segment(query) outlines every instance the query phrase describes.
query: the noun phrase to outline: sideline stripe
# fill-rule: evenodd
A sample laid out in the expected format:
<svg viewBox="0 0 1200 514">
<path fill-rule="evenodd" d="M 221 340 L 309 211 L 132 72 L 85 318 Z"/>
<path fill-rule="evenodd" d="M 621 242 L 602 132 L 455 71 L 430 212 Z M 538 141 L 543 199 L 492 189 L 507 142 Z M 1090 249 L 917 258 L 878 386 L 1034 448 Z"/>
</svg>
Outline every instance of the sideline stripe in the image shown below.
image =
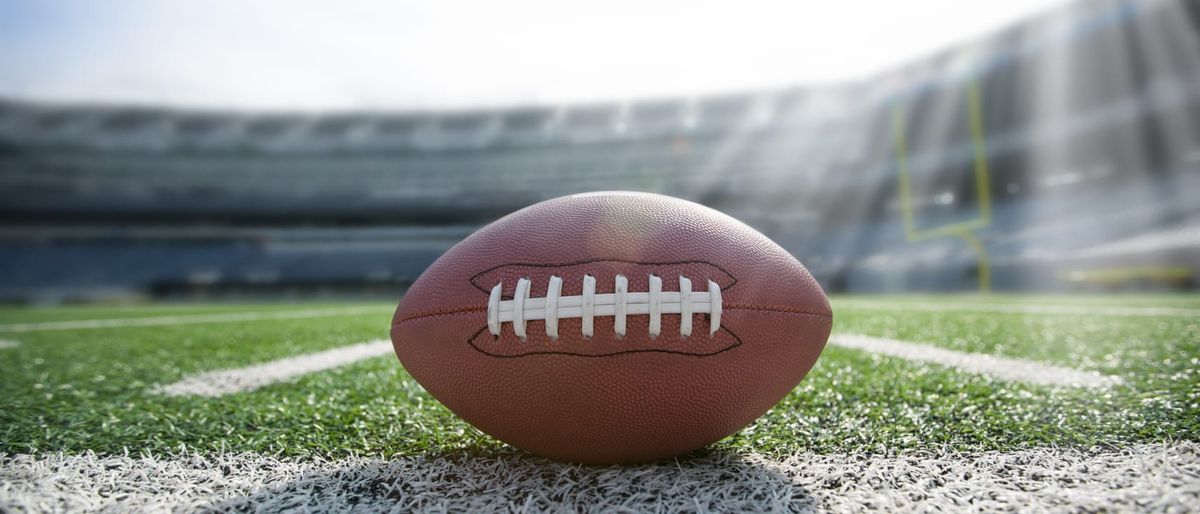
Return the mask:
<svg viewBox="0 0 1200 514">
<path fill-rule="evenodd" d="M 28 332 L 35 331 L 93 329 L 103 328 L 136 327 L 208 323 L 219 323 L 245 321 L 278 320 L 360 315 L 390 312 L 393 309 L 377 306 L 363 306 L 339 308 L 272 311 L 262 311 L 160 316 L 133 318 L 124 318 L 21 323 L 0 325 L 0 333 Z"/>
<path fill-rule="evenodd" d="M 155 393 L 173 396 L 195 395 L 212 397 L 248 391 L 310 373 L 338 367 L 369 358 L 390 354 L 393 350 L 392 343 L 387 340 L 376 340 L 295 357 L 286 358 L 244 368 L 213 371 L 192 376 L 178 382 L 156 388 Z"/>
<path fill-rule="evenodd" d="M 10 340 L 0 340 L 0 349 L 6 349 L 15 348 L 21 345 L 18 341 Z"/>
<path fill-rule="evenodd" d="M 639 465 L 593 467 L 554 462 L 511 451 L 472 456 L 471 452 L 335 460 L 320 458 L 281 458 L 258 454 L 186 454 L 176 457 L 47 453 L 0 456 L 0 511 L 26 512 L 125 511 L 281 512 L 299 508 L 319 512 L 554 512 L 565 511 L 682 512 L 872 512 L 1043 511 L 1192 512 L 1200 502 L 1200 443 L 1186 442 L 1136 445 L 1117 450 L 1037 449 L 1003 452 L 916 451 L 885 455 L 842 453 L 824 455 L 802 452 L 776 458 L 747 451 L 718 451 L 693 457 Z"/>
<path fill-rule="evenodd" d="M 1151 317 L 1164 316 L 1189 316 L 1200 317 L 1200 309 L 1169 307 L 1129 307 L 1098 305 L 1091 306 L 1083 305 L 1026 304 L 1020 305 L 998 304 L 980 304 L 968 302 L 954 303 L 912 303 L 903 301 L 889 302 L 870 300 L 848 300 L 835 301 L 835 305 L 839 307 L 903 311 L 952 312 L 981 312 L 1027 314 L 1081 315 Z"/>
<path fill-rule="evenodd" d="M 934 363 L 967 372 L 987 375 L 1005 380 L 1060 387 L 1069 386 L 1099 388 L 1122 384 L 1123 378 L 1091 372 L 1087 372 L 1031 361 L 983 354 L 960 352 L 928 345 L 854 334 L 835 334 L 829 340 L 830 344 L 841 347 L 866 351 L 909 360 Z"/>
</svg>

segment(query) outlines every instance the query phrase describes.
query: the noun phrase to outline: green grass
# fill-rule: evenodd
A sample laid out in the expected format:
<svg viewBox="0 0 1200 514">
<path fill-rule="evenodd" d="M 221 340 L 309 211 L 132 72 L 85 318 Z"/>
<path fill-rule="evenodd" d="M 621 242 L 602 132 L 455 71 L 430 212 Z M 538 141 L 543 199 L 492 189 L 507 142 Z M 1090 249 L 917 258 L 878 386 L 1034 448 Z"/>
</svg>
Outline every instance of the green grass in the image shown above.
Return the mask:
<svg viewBox="0 0 1200 514">
<path fill-rule="evenodd" d="M 941 305 L 1061 305 L 1084 306 L 1092 305 L 1138 307 L 1200 308 L 1200 295 L 1185 293 L 1129 293 L 1096 295 L 1074 294 L 1042 294 L 1036 295 L 1005 293 L 967 294 L 907 294 L 903 295 L 883 294 L 868 294 L 840 297 L 839 301 L 844 305 L 851 305 L 861 302 L 872 302 L 931 303 Z"/>
<path fill-rule="evenodd" d="M 249 311 L 258 312 L 339 308 L 372 305 L 367 303 L 304 303 L 287 304 L 275 303 L 237 303 L 205 304 L 167 303 L 142 305 L 136 304 L 113 306 L 108 305 L 90 306 L 73 306 L 50 308 L 0 308 L 0 324 L 47 322 L 75 320 L 93 320 L 224 313 L 244 312 Z"/>
<path fill-rule="evenodd" d="M 953 349 L 1028 359 L 1124 377 L 1127 384 L 1106 390 L 1060 389 L 1006 382 L 943 368 L 834 347 L 828 348 L 810 375 L 789 397 L 752 426 L 718 444 L 724 447 L 750 447 L 766 453 L 871 451 L 887 452 L 940 447 L 1005 450 L 1036 447 L 1119 447 L 1134 443 L 1200 439 L 1200 319 L 1184 316 L 1126 317 L 923 311 L 883 308 L 877 304 L 986 302 L 1190 307 L 1200 305 L 1197 296 L 1040 297 L 1005 295 L 996 297 L 876 296 L 835 299 L 835 331 L 918 341 Z M 234 367 L 386 337 L 390 306 L 381 304 L 377 313 L 311 319 L 198 324 L 156 327 L 65 330 L 0 334 L 0 338 L 21 341 L 20 347 L 0 350 L 0 454 L 51 451 L 115 453 L 126 451 L 250 451 L 302 456 L 382 456 L 446 451 L 492 452 L 501 446 L 452 415 L 413 382 L 393 357 L 380 357 L 247 393 L 214 398 L 162 397 L 150 389 L 200 371 Z M 121 308 L 0 309 L 0 323 L 329 307 L 313 305 L 180 305 Z"/>
</svg>

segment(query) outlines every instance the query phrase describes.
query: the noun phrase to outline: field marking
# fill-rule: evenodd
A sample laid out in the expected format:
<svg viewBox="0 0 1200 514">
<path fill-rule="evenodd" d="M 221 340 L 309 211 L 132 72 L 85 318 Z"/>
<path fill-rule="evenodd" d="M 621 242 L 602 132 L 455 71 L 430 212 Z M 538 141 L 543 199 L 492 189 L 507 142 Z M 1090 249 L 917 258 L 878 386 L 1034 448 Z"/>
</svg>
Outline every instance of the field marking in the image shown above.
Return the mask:
<svg viewBox="0 0 1200 514">
<path fill-rule="evenodd" d="M 286 358 L 242 368 L 219 370 L 197 374 L 174 383 L 156 388 L 155 392 L 169 396 L 179 396 L 192 395 L 212 397 L 249 391 L 311 373 L 342 366 L 374 357 L 392 354 L 393 350 L 392 343 L 387 340 L 374 340 L 366 342 L 298 356 Z"/>
<path fill-rule="evenodd" d="M 1006 380 L 1061 387 L 1067 386 L 1100 388 L 1123 384 L 1121 377 L 1109 376 L 1025 360 L 962 352 L 927 345 L 869 336 L 848 334 L 835 334 L 830 339 L 830 345 L 866 351 L 914 361 L 929 362 L 972 373 L 987 375 Z M 219 370 L 201 373 L 171 384 L 156 388 L 156 393 L 172 396 L 196 395 L 213 397 L 249 391 L 311 373 L 342 366 L 370 358 L 392 354 L 393 348 L 389 340 L 376 340 L 313 353 L 280 359 L 241 368 Z"/>
<path fill-rule="evenodd" d="M 1172 316 L 1191 316 L 1200 317 L 1200 309 L 1169 307 L 1138 307 L 1037 304 L 1016 305 L 1000 304 L 979 304 L 967 302 L 957 303 L 913 303 L 902 301 L 890 302 L 870 300 L 843 300 L 835 302 L 835 306 L 871 309 L 902 311 L 910 310 L 932 312 L 977 312 L 1031 314 L 1085 315 L 1149 317 Z"/>
<path fill-rule="evenodd" d="M 375 511 L 502 512 L 616 511 L 625 512 L 818 512 L 1066 511 L 1191 512 L 1200 504 L 1200 444 L 1186 441 L 1173 444 L 1140 444 L 1117 450 L 1047 448 L 1004 452 L 917 451 L 886 455 L 856 453 L 816 454 L 802 452 L 776 458 L 747 451 L 718 451 L 695 457 L 640 465 L 591 467 L 554 462 L 514 452 L 477 456 L 459 453 L 336 460 L 284 458 L 258 454 L 187 454 L 177 457 L 48 453 L 0 456 L 0 511 L 233 511 L 278 512 L 303 508 L 320 512 Z"/>
<path fill-rule="evenodd" d="M 0 340 L 0 349 L 8 349 L 15 348 L 20 346 L 20 342 L 12 340 Z"/>
<path fill-rule="evenodd" d="M 1100 388 L 1119 385 L 1124 382 L 1121 377 L 1105 375 L 1031 361 L 983 354 L 956 351 L 929 345 L 855 334 L 836 334 L 830 337 L 829 343 L 834 346 L 865 351 L 915 361 L 934 363 L 967 372 L 986 375 L 1005 380 L 1060 387 L 1079 387 Z"/>
<path fill-rule="evenodd" d="M 388 312 L 390 310 L 379 306 L 360 306 L 339 308 L 241 312 L 155 316 L 149 317 L 59 321 L 4 324 L 0 325 L 0 333 L 10 333 L 40 331 L 159 326 L 187 324 L 236 322 L 245 321 L 279 320 L 345 316 Z"/>
</svg>

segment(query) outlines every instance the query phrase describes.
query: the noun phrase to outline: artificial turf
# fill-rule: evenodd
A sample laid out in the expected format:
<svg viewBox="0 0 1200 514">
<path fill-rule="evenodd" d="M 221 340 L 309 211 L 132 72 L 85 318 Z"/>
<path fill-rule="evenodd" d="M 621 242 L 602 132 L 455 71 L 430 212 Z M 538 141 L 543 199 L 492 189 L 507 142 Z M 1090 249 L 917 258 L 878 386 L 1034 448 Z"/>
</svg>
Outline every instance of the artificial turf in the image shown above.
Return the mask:
<svg viewBox="0 0 1200 514">
<path fill-rule="evenodd" d="M 1200 441 L 1200 316 L 1125 316 L 983 312 L 970 310 L 971 305 L 1027 304 L 1196 307 L 1200 297 L 1183 295 L 1056 297 L 1001 295 L 990 297 L 834 297 L 835 333 L 853 333 L 925 343 L 956 350 L 1031 360 L 1122 377 L 1126 384 L 1104 389 L 1057 388 L 1008 382 L 938 366 L 829 346 L 811 373 L 787 398 L 752 426 L 718 443 L 715 448 L 749 448 L 766 454 L 856 452 L 887 453 L 918 449 L 1009 450 L 1044 447 L 1117 448 L 1137 443 Z M 279 455 L 332 457 L 495 452 L 503 447 L 457 418 L 416 385 L 392 356 L 379 357 L 249 392 L 213 398 L 161 396 L 153 388 L 198 372 L 237 367 L 386 337 L 391 305 L 379 304 L 365 313 L 323 318 L 1 333 L 0 339 L 19 341 L 19 347 L 0 349 L 0 453 L 95 451 L 101 454 L 248 451 Z M 339 307 L 283 304 L 217 305 L 206 304 L 113 308 L 11 308 L 0 311 L 0 323 Z M 934 302 L 962 310 L 913 310 L 904 306 Z"/>
</svg>

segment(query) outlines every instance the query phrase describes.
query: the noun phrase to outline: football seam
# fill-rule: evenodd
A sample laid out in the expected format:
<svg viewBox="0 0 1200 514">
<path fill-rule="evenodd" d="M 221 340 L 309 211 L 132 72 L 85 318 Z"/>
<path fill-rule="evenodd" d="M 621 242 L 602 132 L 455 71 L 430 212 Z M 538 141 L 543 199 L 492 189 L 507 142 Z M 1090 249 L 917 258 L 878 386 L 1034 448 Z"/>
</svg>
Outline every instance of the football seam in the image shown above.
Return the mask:
<svg viewBox="0 0 1200 514">
<path fill-rule="evenodd" d="M 727 270 L 719 265 L 708 261 L 696 260 L 648 262 L 623 259 L 601 258 L 593 258 L 574 262 L 549 264 L 541 263 L 511 263 L 499 265 L 480 272 L 471 277 L 468 281 L 475 288 L 486 294 L 491 291 L 476 283 L 477 279 L 496 270 L 507 267 L 523 267 L 546 268 L 566 267 L 607 261 L 648 266 L 661 266 L 679 264 L 701 264 L 711 266 L 722 272 L 729 278 L 730 282 L 720 289 L 724 292 L 738 283 L 738 279 Z"/>
<path fill-rule="evenodd" d="M 766 306 L 739 304 L 727 304 L 725 308 L 735 310 L 744 310 L 768 312 L 774 312 L 812 316 L 828 318 L 832 318 L 832 314 L 828 313 L 812 312 L 794 308 L 778 306 Z M 393 324 L 393 328 L 410 321 L 428 318 L 450 316 L 475 312 L 486 312 L 486 307 L 464 307 L 461 308 L 417 314 L 403 318 Z"/>
<path fill-rule="evenodd" d="M 724 307 L 727 310 L 746 310 L 768 312 L 775 312 L 832 318 L 832 313 L 828 312 L 816 312 L 790 307 L 732 303 L 727 303 Z"/>
<path fill-rule="evenodd" d="M 633 349 L 601 354 L 590 354 L 562 351 L 539 351 L 520 354 L 499 354 L 487 351 L 473 343 L 487 328 L 486 326 L 476 332 L 466 343 L 480 353 L 491 357 L 507 359 L 529 357 L 539 355 L 560 355 L 576 357 L 597 358 L 639 353 L 659 353 L 679 355 L 694 357 L 707 357 L 720 354 L 741 346 L 743 342 L 737 334 L 726 328 L 720 329 L 724 332 L 729 334 L 735 342 L 716 351 L 708 353 L 685 352 L 677 350 L 654 348 Z"/>
<path fill-rule="evenodd" d="M 481 307 L 464 307 L 439 311 L 435 311 L 417 314 L 403 318 L 393 323 L 393 327 L 399 326 L 405 322 L 421 319 L 429 318 L 450 316 L 475 312 L 486 312 L 487 306 Z"/>
</svg>

